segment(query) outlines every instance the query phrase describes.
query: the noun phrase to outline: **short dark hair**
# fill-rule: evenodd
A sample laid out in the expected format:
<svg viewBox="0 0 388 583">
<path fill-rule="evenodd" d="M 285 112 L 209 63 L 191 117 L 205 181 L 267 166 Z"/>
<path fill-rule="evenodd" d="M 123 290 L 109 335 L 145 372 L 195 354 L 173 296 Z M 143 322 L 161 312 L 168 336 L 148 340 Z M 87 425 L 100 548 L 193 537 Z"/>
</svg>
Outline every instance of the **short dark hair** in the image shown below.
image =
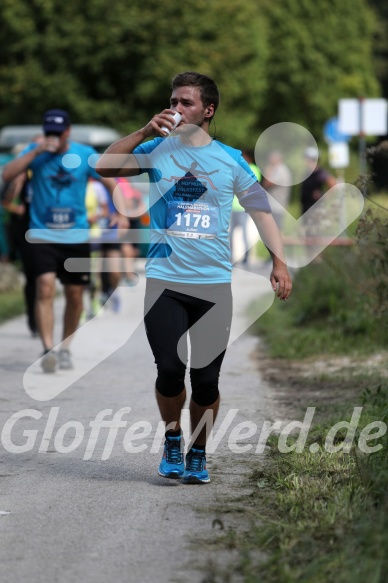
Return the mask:
<svg viewBox="0 0 388 583">
<path fill-rule="evenodd" d="M 216 111 L 220 100 L 220 96 L 218 88 L 215 82 L 208 76 L 195 72 L 183 72 L 185 73 L 180 73 L 175 76 L 172 81 L 172 89 L 173 91 L 179 87 L 194 86 L 199 88 L 202 102 L 204 107 L 214 104 L 214 111 Z"/>
</svg>

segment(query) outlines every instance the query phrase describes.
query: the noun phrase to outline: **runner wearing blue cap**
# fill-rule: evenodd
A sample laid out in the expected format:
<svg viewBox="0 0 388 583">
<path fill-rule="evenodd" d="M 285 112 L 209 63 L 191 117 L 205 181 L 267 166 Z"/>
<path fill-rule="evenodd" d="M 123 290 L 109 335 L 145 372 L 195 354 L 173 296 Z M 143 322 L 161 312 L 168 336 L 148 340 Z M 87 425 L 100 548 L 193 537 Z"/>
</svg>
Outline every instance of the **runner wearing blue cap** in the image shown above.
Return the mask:
<svg viewBox="0 0 388 583">
<path fill-rule="evenodd" d="M 86 185 L 90 176 L 103 182 L 112 195 L 117 183 L 112 179 L 101 178 L 90 164 L 88 159 L 97 152 L 91 147 L 70 141 L 71 122 L 68 112 L 58 109 L 45 111 L 43 118 L 44 139 L 38 144 L 31 144 L 14 160 L 4 167 L 3 176 L 5 181 L 9 181 L 27 170 L 32 171 L 31 182 L 33 195 L 30 207 L 30 230 L 31 248 L 37 284 L 36 314 L 39 333 L 42 341 L 44 352 L 41 363 L 44 372 L 55 372 L 58 365 L 63 369 L 73 368 L 69 347 L 71 339 L 77 328 L 82 310 L 82 300 L 84 287 L 89 281 L 89 266 L 90 250 L 88 240 L 89 227 L 85 202 Z M 66 301 L 64 317 L 63 339 L 59 353 L 53 350 L 54 344 L 53 332 L 54 326 L 53 304 L 56 290 L 55 285 L 56 276 L 63 284 Z M 65 262 L 68 258 L 75 258 L 82 262 L 81 272 L 66 271 Z M 124 228 L 128 227 L 128 221 L 124 216 L 117 214 L 112 220 Z"/>
</svg>

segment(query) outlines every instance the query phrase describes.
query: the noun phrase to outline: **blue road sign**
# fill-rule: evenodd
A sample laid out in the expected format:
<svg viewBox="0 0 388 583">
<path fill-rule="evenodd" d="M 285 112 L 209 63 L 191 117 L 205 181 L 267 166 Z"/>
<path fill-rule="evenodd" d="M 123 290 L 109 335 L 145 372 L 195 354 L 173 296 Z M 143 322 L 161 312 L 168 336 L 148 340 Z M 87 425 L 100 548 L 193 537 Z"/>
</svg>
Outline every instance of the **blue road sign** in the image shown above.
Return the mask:
<svg viewBox="0 0 388 583">
<path fill-rule="evenodd" d="M 351 136 L 341 133 L 338 128 L 339 123 L 337 117 L 333 117 L 328 120 L 324 125 L 323 130 L 324 138 L 327 143 L 340 142 L 350 142 Z"/>
</svg>

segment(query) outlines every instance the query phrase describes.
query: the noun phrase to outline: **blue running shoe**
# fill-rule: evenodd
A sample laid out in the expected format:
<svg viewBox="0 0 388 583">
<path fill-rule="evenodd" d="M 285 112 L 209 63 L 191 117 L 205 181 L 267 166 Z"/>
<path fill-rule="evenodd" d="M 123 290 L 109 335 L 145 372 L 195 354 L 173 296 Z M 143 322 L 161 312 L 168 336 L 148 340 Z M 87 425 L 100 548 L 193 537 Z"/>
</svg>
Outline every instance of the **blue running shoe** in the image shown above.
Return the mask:
<svg viewBox="0 0 388 583">
<path fill-rule="evenodd" d="M 210 483 L 210 478 L 208 472 L 206 468 L 206 455 L 204 451 L 192 448 L 188 453 L 186 457 L 186 466 L 184 474 L 182 479 L 184 484 L 195 484 Z"/>
<path fill-rule="evenodd" d="M 184 465 L 182 447 L 183 445 L 182 436 L 177 437 L 166 437 L 164 447 L 163 457 L 158 470 L 159 475 L 168 478 L 178 479 L 182 477 L 184 473 Z"/>
</svg>

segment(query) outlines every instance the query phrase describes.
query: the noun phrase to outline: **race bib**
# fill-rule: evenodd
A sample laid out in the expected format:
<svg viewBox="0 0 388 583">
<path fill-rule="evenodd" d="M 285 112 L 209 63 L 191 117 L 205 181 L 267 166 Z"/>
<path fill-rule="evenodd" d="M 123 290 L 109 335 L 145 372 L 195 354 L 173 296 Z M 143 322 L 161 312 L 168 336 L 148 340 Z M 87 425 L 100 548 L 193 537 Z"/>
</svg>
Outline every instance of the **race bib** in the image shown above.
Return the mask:
<svg viewBox="0 0 388 583">
<path fill-rule="evenodd" d="M 63 208 L 59 207 L 50 207 L 46 213 L 45 220 L 45 224 L 47 228 L 56 229 L 68 229 L 74 227 L 75 223 L 75 214 L 73 209 L 68 207 Z"/>
<path fill-rule="evenodd" d="M 193 202 L 169 201 L 167 208 L 166 228 L 168 231 L 168 235 L 187 238 L 204 239 L 211 239 L 217 237 L 218 227 L 218 207 L 202 202 Z"/>
</svg>

